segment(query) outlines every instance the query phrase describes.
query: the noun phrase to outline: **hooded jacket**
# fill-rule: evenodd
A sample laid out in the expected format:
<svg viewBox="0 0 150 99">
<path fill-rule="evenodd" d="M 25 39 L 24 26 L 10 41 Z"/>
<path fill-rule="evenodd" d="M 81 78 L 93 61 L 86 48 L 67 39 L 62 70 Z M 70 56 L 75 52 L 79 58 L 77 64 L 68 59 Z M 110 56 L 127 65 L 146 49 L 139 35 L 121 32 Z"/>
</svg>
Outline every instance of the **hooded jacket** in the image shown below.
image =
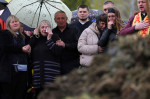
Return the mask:
<svg viewBox="0 0 150 99">
<path fill-rule="evenodd" d="M 91 63 L 94 55 L 98 54 L 98 37 L 100 34 L 100 33 L 97 28 L 96 25 L 96 23 L 92 23 L 89 27 L 84 30 L 79 38 L 78 43 L 78 50 L 81 54 L 82 52 L 82 55 L 80 55 L 80 64 L 84 66 L 89 66 Z"/>
</svg>

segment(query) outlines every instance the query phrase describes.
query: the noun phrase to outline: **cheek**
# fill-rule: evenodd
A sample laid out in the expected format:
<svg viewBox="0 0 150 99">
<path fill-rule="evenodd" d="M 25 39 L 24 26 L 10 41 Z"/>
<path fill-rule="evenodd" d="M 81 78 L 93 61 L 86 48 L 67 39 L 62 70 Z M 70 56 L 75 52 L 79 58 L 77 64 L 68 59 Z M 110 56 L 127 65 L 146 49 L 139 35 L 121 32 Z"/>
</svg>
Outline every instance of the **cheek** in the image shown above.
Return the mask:
<svg viewBox="0 0 150 99">
<path fill-rule="evenodd" d="M 117 20 L 115 19 L 117 18 L 113 18 L 113 21 Z"/>
<path fill-rule="evenodd" d="M 105 26 L 107 25 L 103 25 L 103 28 L 107 27 Z"/>
<path fill-rule="evenodd" d="M 103 25 L 100 24 L 99 26 L 101 29 Z"/>
<path fill-rule="evenodd" d="M 111 21 L 113 19 L 110 17 L 108 17 L 108 20 Z"/>
<path fill-rule="evenodd" d="M 13 27 L 13 25 L 10 25 L 10 29 L 14 28 Z"/>
</svg>

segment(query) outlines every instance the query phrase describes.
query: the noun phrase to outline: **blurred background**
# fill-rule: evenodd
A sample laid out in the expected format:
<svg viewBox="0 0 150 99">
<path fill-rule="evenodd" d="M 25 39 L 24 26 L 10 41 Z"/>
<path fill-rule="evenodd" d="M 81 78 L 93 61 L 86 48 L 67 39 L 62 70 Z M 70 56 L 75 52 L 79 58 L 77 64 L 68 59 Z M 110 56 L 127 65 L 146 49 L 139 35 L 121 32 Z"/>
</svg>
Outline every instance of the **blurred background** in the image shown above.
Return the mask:
<svg viewBox="0 0 150 99">
<path fill-rule="evenodd" d="M 119 10 L 123 19 L 127 21 L 128 21 L 129 17 L 133 15 L 133 14 L 137 9 L 137 0 L 110 0 L 114 2 L 116 6 Z M 109 1 L 107 0 L 62 0 L 70 9 L 71 11 L 76 10 L 79 5 L 84 4 L 88 5 L 90 9 L 98 9 L 103 11 L 103 4 L 105 1 Z"/>
</svg>

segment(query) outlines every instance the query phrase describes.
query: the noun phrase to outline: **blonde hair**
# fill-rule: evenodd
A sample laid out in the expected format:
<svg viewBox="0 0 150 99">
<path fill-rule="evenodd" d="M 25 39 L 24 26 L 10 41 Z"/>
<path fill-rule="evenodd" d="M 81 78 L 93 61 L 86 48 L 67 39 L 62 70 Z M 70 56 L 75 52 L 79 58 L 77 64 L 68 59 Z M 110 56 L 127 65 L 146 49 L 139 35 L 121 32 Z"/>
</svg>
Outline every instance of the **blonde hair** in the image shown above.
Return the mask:
<svg viewBox="0 0 150 99">
<path fill-rule="evenodd" d="M 18 18 L 16 16 L 12 15 L 8 17 L 6 21 L 6 26 L 7 30 L 9 30 L 14 37 L 17 37 L 16 31 L 15 33 L 10 27 L 10 22 L 12 19 L 16 19 L 15 20 L 20 22 Z M 21 33 L 22 38 L 26 38 L 25 37 L 21 31 L 21 27 L 20 26 L 18 31 L 20 35 Z"/>
<path fill-rule="evenodd" d="M 42 20 L 39 25 L 38 28 L 38 29 L 40 33 L 40 28 L 43 23 L 47 23 L 51 28 L 51 25 L 49 21 L 47 20 Z"/>
</svg>

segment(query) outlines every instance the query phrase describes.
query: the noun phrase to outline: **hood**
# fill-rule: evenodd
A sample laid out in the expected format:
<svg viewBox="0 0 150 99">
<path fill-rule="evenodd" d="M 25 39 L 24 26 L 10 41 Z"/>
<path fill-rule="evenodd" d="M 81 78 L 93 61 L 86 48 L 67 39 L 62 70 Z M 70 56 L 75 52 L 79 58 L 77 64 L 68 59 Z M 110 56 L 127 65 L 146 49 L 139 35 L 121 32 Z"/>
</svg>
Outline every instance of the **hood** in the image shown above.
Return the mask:
<svg viewBox="0 0 150 99">
<path fill-rule="evenodd" d="M 89 26 L 89 30 L 90 28 L 94 33 L 99 34 L 100 34 L 100 33 L 97 28 L 95 21 L 94 23 L 93 23 Z"/>
</svg>

